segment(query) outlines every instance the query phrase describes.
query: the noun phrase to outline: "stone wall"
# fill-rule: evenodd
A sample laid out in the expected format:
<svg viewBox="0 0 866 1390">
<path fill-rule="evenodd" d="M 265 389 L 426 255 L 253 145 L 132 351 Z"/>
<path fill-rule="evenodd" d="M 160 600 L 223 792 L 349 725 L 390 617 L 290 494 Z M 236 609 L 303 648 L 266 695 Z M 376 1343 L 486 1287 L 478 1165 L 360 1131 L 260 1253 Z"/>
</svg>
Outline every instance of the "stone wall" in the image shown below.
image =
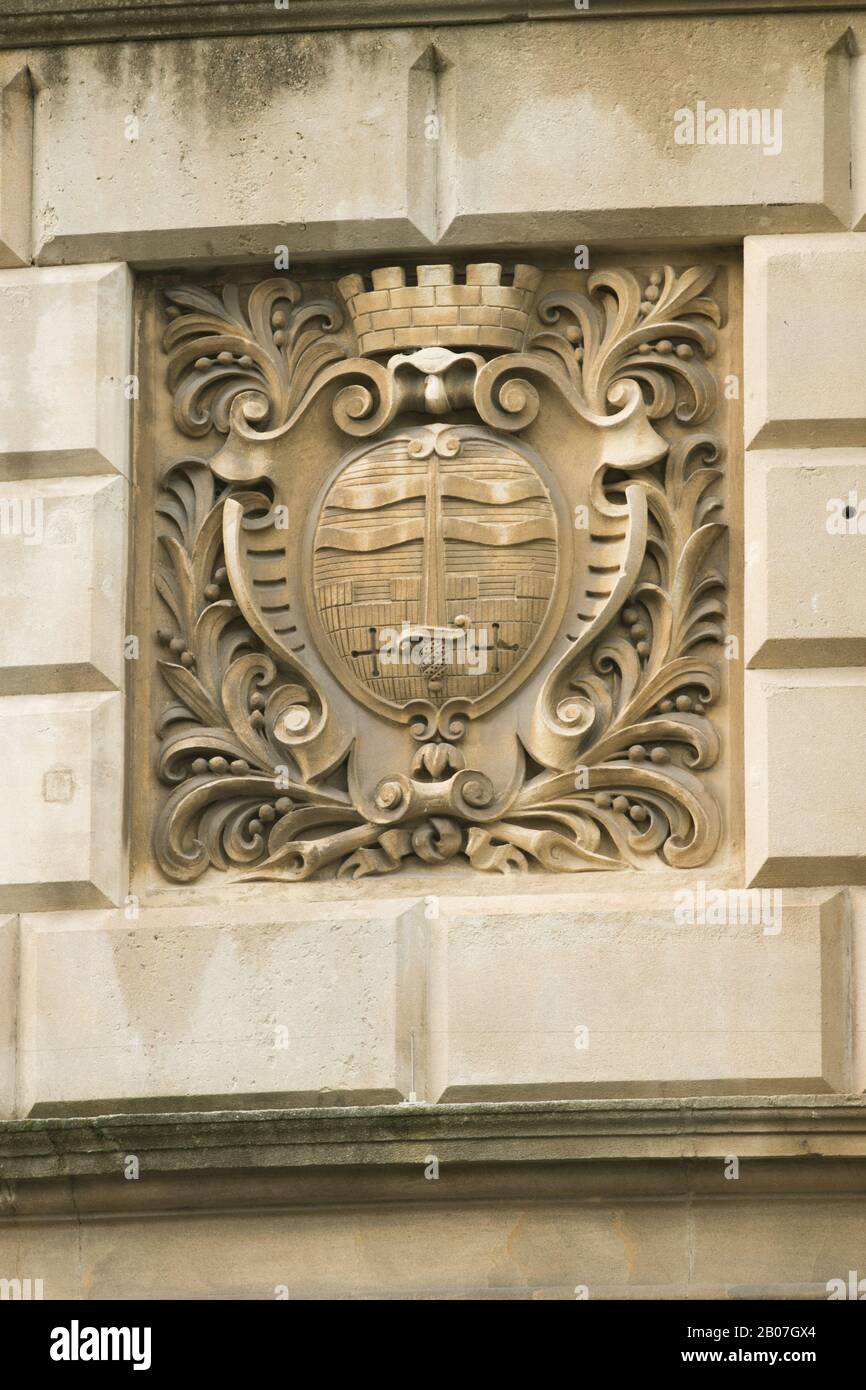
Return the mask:
<svg viewBox="0 0 866 1390">
<path fill-rule="evenodd" d="M 53 30 L 46 6 L 0 22 L 0 740 L 5 777 L 0 820 L 0 1176 L 12 1185 L 0 1231 L 0 1275 L 19 1249 L 23 1277 L 44 1268 L 57 1296 L 97 1296 L 120 1277 L 92 1216 L 115 1216 L 112 1239 L 142 1252 L 128 1291 L 155 1293 L 151 1217 L 193 1199 L 176 1171 L 203 1140 L 188 1112 L 285 1112 L 269 1157 L 207 1152 L 200 1171 L 207 1207 L 177 1222 L 171 1293 L 244 1293 L 288 1282 L 299 1295 L 568 1296 L 588 1282 L 599 1296 L 713 1296 L 780 1287 L 808 1297 L 856 1264 L 866 1047 L 866 526 L 866 19 L 865 7 L 705 6 L 596 4 L 588 15 L 554 2 L 532 19 L 441 4 L 428 26 L 414 5 L 331 7 L 329 26 L 295 1 L 284 20 L 244 5 L 245 21 L 173 17 L 164 29 L 99 6 Z M 700 869 L 504 877 L 418 863 L 392 880 L 227 883 L 219 874 L 178 886 L 159 871 L 150 849 L 154 807 L 152 541 L 155 484 L 171 410 L 152 315 L 165 285 L 257 279 L 286 264 L 301 282 L 340 279 L 371 354 L 386 346 L 376 335 L 431 330 L 405 295 L 438 286 L 404 267 L 517 265 L 521 313 L 539 275 L 572 274 L 578 249 L 602 266 L 724 265 L 730 290 L 717 374 L 732 418 L 726 492 L 731 584 L 722 761 L 712 777 L 724 818 L 720 847 Z M 349 1213 L 372 1157 L 335 1179 L 341 1108 L 371 1135 L 409 1137 L 363 1200 L 385 1202 L 383 1220 L 362 1237 L 374 1272 L 313 1277 L 371 1217 Z M 780 146 L 677 142 L 677 113 L 697 106 L 782 113 Z M 431 306 L 453 312 L 470 348 L 519 350 L 519 329 L 474 306 L 459 283 Z M 477 1202 L 457 1241 L 462 1258 L 413 1285 L 405 1242 L 452 1240 L 456 1195 Z M 66 1173 L 81 1188 L 75 1217 L 93 1243 L 82 1260 L 44 1146 L 69 1144 Z M 609 1126 L 665 1124 L 668 1147 L 592 1140 L 599 1105 Z M 226 1272 L 262 1234 L 245 1205 L 275 1205 L 269 1257 L 238 1276 Z M 722 1119 L 700 1150 L 699 1172 L 673 1176 L 711 1099 Z M 456 1172 L 452 1191 L 415 1179 L 440 1139 Z M 829 1158 L 821 1173 L 796 1167 L 791 1128 Z M 700 1260 L 690 1260 L 686 1210 L 702 1192 Z M 321 1152 L 299 1156 L 292 1123 L 315 1133 L 321 1108 Z M 300 1230 L 311 1264 L 277 1277 Z M 140 1183 L 123 1183 L 123 1155 L 146 1149 Z M 741 1186 L 720 1179 L 730 1153 L 754 1170 Z M 504 1254 L 531 1206 L 527 1257 Z M 706 894 L 766 893 L 708 913 Z M 675 916 L 682 890 L 703 896 L 690 923 Z M 566 1153 L 549 1137 L 559 1123 L 578 1136 Z M 202 1249 L 218 1272 L 197 1274 L 187 1252 Z M 524 1102 L 540 1128 L 511 1135 Z M 162 1147 L 146 1123 L 170 1114 Z M 809 1106 L 826 1126 L 809 1138 Z"/>
</svg>

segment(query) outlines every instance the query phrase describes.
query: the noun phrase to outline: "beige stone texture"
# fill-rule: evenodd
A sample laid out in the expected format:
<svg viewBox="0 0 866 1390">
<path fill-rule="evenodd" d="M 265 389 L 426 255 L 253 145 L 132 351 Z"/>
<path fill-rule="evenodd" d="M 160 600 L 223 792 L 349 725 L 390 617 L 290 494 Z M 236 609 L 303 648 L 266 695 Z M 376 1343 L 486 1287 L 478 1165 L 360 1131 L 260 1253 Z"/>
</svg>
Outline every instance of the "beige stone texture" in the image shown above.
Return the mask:
<svg viewBox="0 0 866 1390">
<path fill-rule="evenodd" d="M 0 1121 L 13 1115 L 15 1094 L 18 975 L 18 919 L 14 916 L 0 917 Z"/>
<path fill-rule="evenodd" d="M 19 1106 L 21 1114 L 99 1112 L 145 1105 L 158 1109 L 271 1103 L 316 1104 L 397 1102 L 410 1093 L 412 1033 L 420 1030 L 413 988 L 402 980 L 414 952 L 419 906 L 403 900 L 371 904 L 299 905 L 282 898 L 248 912 L 236 907 L 136 911 L 133 904 L 117 912 L 26 915 L 23 919 L 19 1053 Z"/>
<path fill-rule="evenodd" d="M 833 1202 L 762 1203 L 702 1202 L 697 1213 L 683 1201 L 574 1201 L 422 1202 L 417 1202 L 347 1211 L 337 1209 L 177 1214 L 170 1220 L 84 1220 L 77 1228 L 78 1260 L 73 1259 L 62 1223 L 10 1224 L 0 1235 L 0 1259 L 24 1278 L 34 1269 L 48 1269 L 44 1297 L 101 1299 L 132 1298 L 274 1299 L 284 1289 L 291 1300 L 372 1299 L 574 1300 L 581 1286 L 594 1298 L 692 1298 L 724 1296 L 726 1285 L 779 1285 L 782 1271 L 791 1294 L 853 1268 L 866 1230 L 866 1218 L 856 1198 Z M 424 1182 L 422 1162 L 418 1163 L 417 1186 Z"/>
<path fill-rule="evenodd" d="M 117 692 L 71 693 L 0 697 L 0 761 L 4 770 L 4 791 L 0 813 L 0 907 L 33 911 L 47 908 L 101 906 L 119 902 L 124 889 L 123 834 L 123 696 Z"/>
<path fill-rule="evenodd" d="M 829 1281 L 857 1267 L 863 1236 L 862 1106 L 858 1101 L 808 1095 L 787 1100 L 595 1101 L 538 1105 L 421 1106 L 111 1117 L 0 1125 L 0 1157 L 9 1176 L 0 1231 L 0 1264 L 10 1277 L 44 1279 L 44 1297 L 339 1299 L 818 1299 L 827 1297 Z M 75 1259 L 63 1235 L 75 1232 Z"/>
<path fill-rule="evenodd" d="M 857 599 L 866 592 L 866 450 L 814 449 L 802 450 L 754 451 L 747 455 L 745 470 L 745 655 L 748 665 L 758 668 L 866 665 L 866 605 Z"/>
<path fill-rule="evenodd" d="M 854 887 L 850 891 L 851 948 L 852 1034 L 852 1090 L 858 1093 L 866 1092 L 866 889 Z"/>
<path fill-rule="evenodd" d="M 7 482 L 0 487 L 0 695 L 122 688 L 124 681 L 124 612 L 127 541 L 127 484 L 124 478 L 92 478 Z"/>
<path fill-rule="evenodd" d="M 631 1298 L 826 1298 L 826 1281 L 864 1267 L 866 1158 L 866 537 L 856 524 L 866 481 L 866 9 L 732 3 L 696 18 L 677 0 L 596 5 L 591 18 L 513 0 L 411 13 L 296 3 L 257 32 L 208 36 L 228 6 L 134 6 L 108 20 L 102 0 L 48 18 L 43 13 L 0 15 L 19 47 L 0 52 L 0 1158 L 0 1278 L 44 1279 L 45 1297 L 518 1299 Z M 723 810 L 721 840 L 706 870 L 491 876 L 450 864 L 383 879 L 239 884 L 220 872 L 217 818 L 201 880 L 169 884 L 153 854 L 152 494 L 160 463 L 183 452 L 208 457 L 223 437 L 183 436 L 165 387 L 162 311 L 132 316 L 169 284 L 258 279 L 285 249 L 292 271 L 338 276 L 366 352 L 433 346 L 520 350 L 540 271 L 524 266 L 503 285 L 498 262 L 565 268 L 585 245 L 591 265 L 725 262 L 722 345 L 710 368 L 738 386 L 735 445 L 724 450 L 726 517 L 732 531 L 730 633 L 743 639 L 743 662 L 722 663 L 722 760 L 704 773 Z M 780 117 L 780 145 L 677 143 L 678 117 L 698 105 Z M 139 359 L 159 387 L 136 407 L 145 427 L 134 522 L 139 662 L 124 663 L 132 402 Z M 744 363 L 739 363 L 739 247 L 745 238 Z M 853 528 L 834 535 L 828 503 L 854 507 Z M 546 459 L 556 428 L 541 418 L 537 448 Z M 748 455 L 740 510 L 740 407 Z M 128 1156 L 141 1158 L 141 1181 L 126 1181 Z M 126 737 L 126 684 L 138 713 Z M 130 880 L 127 819 L 137 818 Z"/>
<path fill-rule="evenodd" d="M 744 319 L 745 439 L 752 448 L 811 448 L 866 445 L 866 356 L 863 352 L 863 324 L 866 319 L 866 242 L 859 234 L 745 239 Z"/>
<path fill-rule="evenodd" d="M 308 900 L 288 904 L 277 894 L 232 905 L 222 897 L 198 908 L 129 905 L 118 912 L 27 914 L 22 925 L 18 1106 L 20 1115 L 247 1105 L 368 1104 L 417 1096 L 419 1101 L 546 1100 L 590 1096 L 785 1093 L 847 1088 L 848 928 L 839 893 L 717 898 L 708 884 L 694 899 L 695 923 L 674 920 L 684 901 L 678 890 L 616 905 L 555 894 L 535 895 L 531 913 L 513 898 L 441 898 L 433 916 L 427 899 Z M 713 924 L 720 902 L 729 922 Z M 67 1009 L 71 988 L 79 1007 Z"/>
<path fill-rule="evenodd" d="M 676 19 L 631 19 L 626 44 L 617 19 L 501 26 L 479 25 L 298 34 L 248 36 L 142 44 L 93 44 L 28 53 L 39 90 L 35 116 L 34 207 L 35 258 L 42 264 L 116 259 L 172 262 L 273 256 L 281 244 L 295 256 L 415 249 L 433 244 L 573 244 L 591 239 L 689 235 L 705 240 L 759 233 L 823 230 L 849 226 L 848 52 L 842 15 L 806 15 L 705 19 L 684 44 Z M 703 95 L 719 108 L 782 110 L 780 152 L 766 156 L 759 145 L 676 144 L 675 113 Z M 351 112 L 352 140 L 334 112 Z"/>
<path fill-rule="evenodd" d="M 84 267 L 0 270 L 0 477 L 15 478 L 66 474 L 127 473 L 129 457 L 131 318 L 131 274 L 125 265 L 109 264 Z"/>
<path fill-rule="evenodd" d="M 1 1260 L 6 1279 L 31 1279 L 31 1289 L 35 1291 L 37 1278 L 42 1280 L 41 1291 L 45 1299 L 81 1297 L 83 1292 L 80 1274 L 79 1251 L 80 1233 L 74 1223 L 3 1223 L 0 1227 Z"/>
<path fill-rule="evenodd" d="M 745 672 L 745 767 L 747 880 L 760 885 L 855 883 L 866 882 L 866 785 L 857 773 L 866 757 L 866 669 L 751 671 Z"/>
<path fill-rule="evenodd" d="M 861 30 L 861 51 L 852 62 L 851 85 L 852 149 L 852 170 L 854 227 L 861 231 L 866 229 L 866 55 L 862 51 L 862 34 Z"/>
<path fill-rule="evenodd" d="M 560 1098 L 568 1096 L 763 1092 L 844 1087 L 845 1079 L 844 1001 L 847 997 L 845 930 L 839 895 L 781 897 L 714 896 L 713 885 L 693 885 L 694 902 L 677 890 L 633 906 L 600 906 L 591 913 L 552 895 L 535 896 L 531 915 L 511 900 L 496 906 L 466 899 L 444 900 L 433 931 L 430 983 L 429 1098 L 448 1101 Z M 674 915 L 691 903 L 697 921 L 680 924 Z M 727 915 L 728 921 L 714 925 L 713 915 Z"/>
<path fill-rule="evenodd" d="M 29 70 L 17 54 L 0 54 L 0 267 L 20 266 L 29 263 L 31 247 L 31 201 L 33 122 L 33 92 Z"/>
<path fill-rule="evenodd" d="M 585 241 L 598 236 L 666 235 L 677 225 L 679 236 L 738 235 L 847 226 L 849 194 L 844 162 L 847 145 L 849 65 L 840 19 L 760 16 L 741 17 L 736 26 L 708 18 L 690 30 L 687 48 L 677 21 L 630 24 L 626 44 L 621 24 L 563 25 L 556 38 L 546 26 L 528 26 L 515 45 L 444 35 L 437 42 L 459 76 L 444 75 L 443 87 L 454 81 L 454 120 L 458 131 L 473 130 L 472 144 L 460 140 L 441 192 L 451 216 L 444 241 L 495 241 L 497 229 L 514 226 L 514 189 L 533 188 L 532 210 L 518 224 L 523 240 Z M 707 108 L 781 110 L 782 149 L 766 156 L 758 146 L 679 144 L 674 140 L 675 112 L 690 107 L 705 93 Z M 775 48 L 773 63 L 766 62 L 767 44 Z"/>
</svg>

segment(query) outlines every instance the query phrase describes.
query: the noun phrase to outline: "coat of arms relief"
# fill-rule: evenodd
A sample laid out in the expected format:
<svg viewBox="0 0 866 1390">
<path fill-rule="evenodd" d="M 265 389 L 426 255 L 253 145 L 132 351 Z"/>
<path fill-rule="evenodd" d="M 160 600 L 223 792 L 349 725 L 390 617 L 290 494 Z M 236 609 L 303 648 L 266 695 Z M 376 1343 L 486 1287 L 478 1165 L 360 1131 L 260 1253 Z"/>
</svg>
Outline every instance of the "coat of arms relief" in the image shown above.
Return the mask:
<svg viewBox="0 0 866 1390">
<path fill-rule="evenodd" d="M 721 810 L 706 776 L 721 752 L 713 707 L 720 693 L 726 563 L 721 439 L 706 427 L 719 410 L 719 384 L 711 366 L 722 316 L 713 290 L 714 267 L 602 270 L 564 284 L 528 265 L 387 267 L 338 280 L 326 297 L 283 275 L 219 291 L 187 285 L 166 291 L 164 348 L 176 430 L 207 445 L 165 464 L 158 501 L 156 585 L 161 607 L 158 777 L 167 788 L 154 835 L 158 864 L 171 880 L 190 881 L 212 866 L 238 879 L 299 880 L 316 875 L 358 877 L 463 858 L 478 871 L 527 872 L 699 866 L 712 857 L 721 833 Z"/>
</svg>

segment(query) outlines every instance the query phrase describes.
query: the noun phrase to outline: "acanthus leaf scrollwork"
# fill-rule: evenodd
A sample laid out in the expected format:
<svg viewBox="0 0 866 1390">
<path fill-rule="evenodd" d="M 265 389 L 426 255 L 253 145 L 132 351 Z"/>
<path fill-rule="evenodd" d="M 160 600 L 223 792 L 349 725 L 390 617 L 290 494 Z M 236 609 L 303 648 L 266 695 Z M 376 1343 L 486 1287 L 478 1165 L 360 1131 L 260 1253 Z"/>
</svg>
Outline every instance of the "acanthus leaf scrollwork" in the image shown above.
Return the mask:
<svg viewBox="0 0 866 1390">
<path fill-rule="evenodd" d="M 482 354 L 426 348 L 382 362 L 356 357 L 337 302 L 305 299 L 295 282 L 272 279 L 255 286 L 243 308 L 237 290 L 173 289 L 166 341 L 176 424 L 190 436 L 216 432 L 273 448 L 323 391 L 329 392 L 334 428 L 412 457 L 471 460 L 472 441 L 531 434 L 531 425 L 555 397 L 580 427 L 603 438 L 584 486 L 587 504 L 614 563 L 586 566 L 604 576 L 588 612 L 563 613 L 561 632 L 534 679 L 511 695 L 515 752 L 506 776 L 481 759 L 472 732 L 496 705 L 492 695 L 473 700 L 457 682 L 439 709 L 418 698 L 383 714 L 409 743 L 401 763 L 381 768 L 365 791 L 359 760 L 360 739 L 377 737 L 376 698 L 365 694 L 358 724 L 334 739 L 347 677 L 323 678 L 302 641 L 290 647 L 257 604 L 255 586 L 278 581 L 248 578 L 243 539 L 288 497 L 279 474 L 239 450 L 230 463 L 183 458 L 167 469 L 159 502 L 161 559 L 155 583 L 173 624 L 159 635 L 168 652 L 159 667 L 173 698 L 159 719 L 158 777 L 172 789 L 160 812 L 155 843 L 160 867 L 172 878 L 190 881 L 210 866 L 250 879 L 298 880 L 324 870 L 355 878 L 395 871 L 408 857 L 433 866 L 463 855 L 474 868 L 490 871 L 589 870 L 699 865 L 714 853 L 721 831 L 721 810 L 703 775 L 719 758 L 721 738 L 710 714 L 722 684 L 712 649 L 725 638 L 721 445 L 713 433 L 693 429 L 716 410 L 718 388 L 706 361 L 714 352 L 720 309 L 706 294 L 714 270 L 702 266 L 678 274 L 668 266 L 642 279 L 630 271 L 600 271 L 588 278 L 586 290 L 556 289 L 540 296 L 521 352 Z M 480 428 L 461 427 L 437 443 L 442 425 L 386 431 L 400 412 L 446 416 L 473 409 Z M 532 477 L 531 452 L 525 469 L 502 443 L 499 458 L 509 477 Z M 327 750 L 316 762 L 304 752 L 331 725 Z M 678 423 L 670 440 L 650 424 L 671 416 Z"/>
</svg>

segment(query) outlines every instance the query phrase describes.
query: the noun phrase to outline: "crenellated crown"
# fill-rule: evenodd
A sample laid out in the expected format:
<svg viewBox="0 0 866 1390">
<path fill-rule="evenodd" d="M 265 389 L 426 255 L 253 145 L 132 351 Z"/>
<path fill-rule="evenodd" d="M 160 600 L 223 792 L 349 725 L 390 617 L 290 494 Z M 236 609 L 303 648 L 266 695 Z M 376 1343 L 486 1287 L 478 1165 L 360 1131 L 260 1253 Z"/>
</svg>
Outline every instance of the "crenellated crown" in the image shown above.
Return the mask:
<svg viewBox="0 0 866 1390">
<path fill-rule="evenodd" d="M 372 270 L 371 288 L 360 274 L 351 274 L 337 281 L 357 333 L 361 356 L 435 346 L 454 348 L 491 348 L 508 351 L 521 350 L 541 272 L 532 266 L 516 264 L 511 283 L 503 283 L 503 267 L 495 263 L 468 264 L 464 280 L 456 275 L 453 265 L 418 265 L 414 284 L 403 267 L 389 267 Z"/>
</svg>

